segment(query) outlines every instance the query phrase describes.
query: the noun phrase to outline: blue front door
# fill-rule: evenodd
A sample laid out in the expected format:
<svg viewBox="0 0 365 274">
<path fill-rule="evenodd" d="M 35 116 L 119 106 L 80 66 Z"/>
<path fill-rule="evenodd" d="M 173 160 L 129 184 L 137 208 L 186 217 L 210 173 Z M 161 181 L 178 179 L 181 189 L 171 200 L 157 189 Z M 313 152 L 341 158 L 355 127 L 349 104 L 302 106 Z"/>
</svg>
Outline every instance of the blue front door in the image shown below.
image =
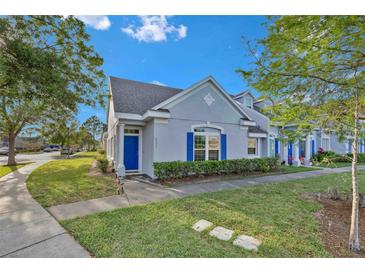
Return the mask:
<svg viewBox="0 0 365 274">
<path fill-rule="evenodd" d="M 276 137 L 275 139 L 275 157 L 278 157 L 279 153 L 279 141 Z"/>
<path fill-rule="evenodd" d="M 138 150 L 139 146 L 139 136 L 125 136 L 124 139 L 124 163 L 126 171 L 131 171 L 140 169 L 139 168 L 139 160 L 138 162 L 139 154 Z"/>
<path fill-rule="evenodd" d="M 289 142 L 288 147 L 288 163 L 291 164 L 292 164 L 293 157 L 292 156 L 292 152 L 293 146 L 292 142 Z"/>
</svg>

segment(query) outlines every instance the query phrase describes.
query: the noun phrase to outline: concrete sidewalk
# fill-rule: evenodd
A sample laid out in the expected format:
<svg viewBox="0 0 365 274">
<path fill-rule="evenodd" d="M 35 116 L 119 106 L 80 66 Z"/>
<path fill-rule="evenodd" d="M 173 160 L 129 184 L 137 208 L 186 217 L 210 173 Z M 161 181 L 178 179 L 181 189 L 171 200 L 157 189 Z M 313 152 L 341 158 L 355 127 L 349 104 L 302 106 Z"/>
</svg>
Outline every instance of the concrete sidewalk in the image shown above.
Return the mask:
<svg viewBox="0 0 365 274">
<path fill-rule="evenodd" d="M 252 185 L 285 182 L 291 180 L 299 179 L 330 174 L 336 174 L 350 171 L 351 167 L 333 169 L 327 168 L 303 172 L 255 177 L 231 180 L 223 180 L 215 182 L 203 183 L 182 184 L 171 187 L 165 187 L 158 185 L 142 183 L 134 180 L 125 180 L 125 190 L 126 194 L 113 196 L 68 204 L 53 206 L 47 209 L 56 219 L 61 220 L 70 219 L 96 213 L 129 206 L 146 204 L 159 201 L 189 196 L 201 193 L 205 193 L 238 188 Z M 365 170 L 365 166 L 359 166 L 359 170 Z"/>
<path fill-rule="evenodd" d="M 87 251 L 76 242 L 51 215 L 32 198 L 27 189 L 25 182 L 28 175 L 37 167 L 49 161 L 50 160 L 37 160 L 36 163 L 27 165 L 1 178 L 0 179 L 0 257 L 90 257 Z"/>
</svg>

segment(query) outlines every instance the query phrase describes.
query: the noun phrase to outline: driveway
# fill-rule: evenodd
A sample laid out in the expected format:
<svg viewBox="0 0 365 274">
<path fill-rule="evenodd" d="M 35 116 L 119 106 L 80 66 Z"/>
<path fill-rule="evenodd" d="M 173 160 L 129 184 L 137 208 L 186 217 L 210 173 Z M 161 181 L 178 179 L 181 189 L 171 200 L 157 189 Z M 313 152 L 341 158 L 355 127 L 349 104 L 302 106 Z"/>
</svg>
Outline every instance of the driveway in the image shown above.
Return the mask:
<svg viewBox="0 0 365 274">
<path fill-rule="evenodd" d="M 57 153 L 47 153 L 49 154 L 27 155 L 18 154 L 17 158 L 19 162 L 22 159 L 33 161 L 34 163 L 21 168 L 12 173 L 0 178 L 0 257 L 89 257 L 88 252 L 75 241 L 52 216 L 33 199 L 26 188 L 25 182 L 28 175 L 36 168 L 54 158 Z"/>
</svg>

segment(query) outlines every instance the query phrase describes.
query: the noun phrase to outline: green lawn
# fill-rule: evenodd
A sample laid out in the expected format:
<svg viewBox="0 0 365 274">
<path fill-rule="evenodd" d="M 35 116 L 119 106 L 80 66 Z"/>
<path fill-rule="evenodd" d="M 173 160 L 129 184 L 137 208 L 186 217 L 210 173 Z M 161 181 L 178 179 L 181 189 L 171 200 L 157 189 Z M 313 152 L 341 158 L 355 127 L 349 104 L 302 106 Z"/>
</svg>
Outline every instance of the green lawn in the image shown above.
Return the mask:
<svg viewBox="0 0 365 274">
<path fill-rule="evenodd" d="M 291 173 L 302 172 L 309 171 L 318 170 L 321 168 L 317 167 L 310 167 L 298 166 L 300 167 L 292 166 L 287 166 L 283 165 L 285 166 L 281 166 L 279 170 L 280 173 L 285 173 L 283 174 Z"/>
<path fill-rule="evenodd" d="M 350 187 L 350 173 L 322 176 L 282 183 L 266 185 L 258 185 L 235 190 L 231 190 L 205 194 L 140 206 L 136 206 L 92 215 L 62 222 L 66 229 L 72 233 L 76 239 L 96 257 L 331 257 L 320 240 L 319 229 L 319 223 L 312 214 L 321 209 L 321 205 L 302 198 L 301 193 L 308 192 L 326 192 L 329 186 L 337 186 L 343 191 L 348 191 Z M 218 225 L 235 230 L 235 234 L 229 242 L 222 241 L 209 236 L 207 232 L 199 233 L 192 230 L 191 226 L 199 219 L 206 219 Z M 241 233 L 256 237 L 263 242 L 257 253 L 244 250 L 232 245 L 233 239 Z M 365 191 L 365 172 L 360 172 L 361 192 Z"/>
<path fill-rule="evenodd" d="M 10 166 L 6 165 L 0 165 L 0 178 L 20 168 L 30 163 L 22 163 L 24 164 L 19 164 Z"/>
<path fill-rule="evenodd" d="M 332 168 L 349 167 L 353 164 L 352 163 L 342 162 L 334 162 L 330 163 L 322 163 L 316 166 L 319 167 Z M 365 165 L 365 163 L 358 163 L 358 165 Z"/>
<path fill-rule="evenodd" d="M 72 159 L 67 159 L 52 161 L 41 166 L 34 171 L 29 177 L 27 181 L 27 185 L 28 189 L 32 195 L 42 206 L 47 207 L 59 204 L 69 203 L 83 200 L 87 200 L 117 194 L 115 183 L 113 178 L 109 176 L 89 176 L 88 174 L 96 153 L 91 153 L 85 152 Z"/>
</svg>

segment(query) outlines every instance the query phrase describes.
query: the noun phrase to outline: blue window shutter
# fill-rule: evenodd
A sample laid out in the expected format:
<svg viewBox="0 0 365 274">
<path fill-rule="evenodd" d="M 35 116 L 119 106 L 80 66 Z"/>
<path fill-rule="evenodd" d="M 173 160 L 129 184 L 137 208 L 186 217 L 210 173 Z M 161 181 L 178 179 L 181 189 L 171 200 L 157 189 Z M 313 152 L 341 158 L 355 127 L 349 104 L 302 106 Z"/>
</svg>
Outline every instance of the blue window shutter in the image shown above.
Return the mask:
<svg viewBox="0 0 365 274">
<path fill-rule="evenodd" d="M 189 162 L 193 161 L 193 149 L 194 137 L 193 132 L 187 132 L 187 161 Z"/>
<path fill-rule="evenodd" d="M 279 141 L 276 137 L 275 140 L 275 153 L 274 151 L 275 157 L 278 157 L 279 151 Z"/>
<path fill-rule="evenodd" d="M 227 159 L 227 155 L 226 146 L 227 146 L 226 141 L 226 134 L 221 134 L 221 160 L 225 160 Z"/>
<path fill-rule="evenodd" d="M 312 140 L 311 144 L 312 144 L 311 150 L 312 154 L 312 156 L 315 155 L 315 140 Z"/>
</svg>

